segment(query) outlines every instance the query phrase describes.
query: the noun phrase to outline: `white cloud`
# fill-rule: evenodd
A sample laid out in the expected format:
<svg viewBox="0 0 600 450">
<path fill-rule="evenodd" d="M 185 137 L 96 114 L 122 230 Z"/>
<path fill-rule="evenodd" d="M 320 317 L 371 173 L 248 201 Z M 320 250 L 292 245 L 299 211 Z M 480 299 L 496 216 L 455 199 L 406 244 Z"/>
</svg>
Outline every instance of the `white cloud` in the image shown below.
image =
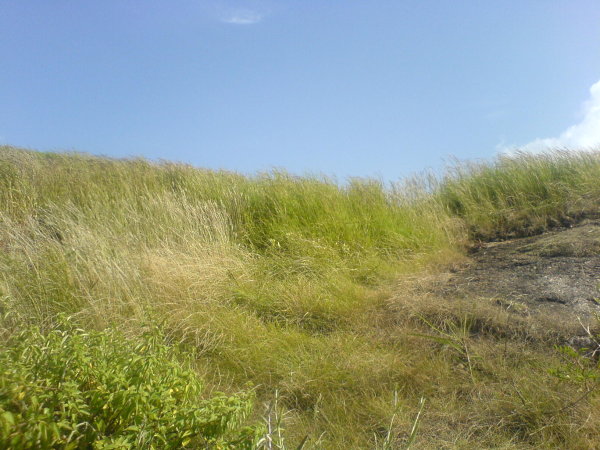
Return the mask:
<svg viewBox="0 0 600 450">
<path fill-rule="evenodd" d="M 570 127 L 557 137 L 551 138 L 537 139 L 520 148 L 522 150 L 532 152 L 537 152 L 546 150 L 550 148 L 575 149 L 578 150 L 595 149 L 600 148 L 600 80 L 590 88 L 590 99 L 584 105 L 584 116 L 581 122 Z"/>
<path fill-rule="evenodd" d="M 263 19 L 264 15 L 261 13 L 255 11 L 242 9 L 238 9 L 228 13 L 222 17 L 222 22 L 229 24 L 240 25 L 250 25 L 258 23 Z"/>
</svg>

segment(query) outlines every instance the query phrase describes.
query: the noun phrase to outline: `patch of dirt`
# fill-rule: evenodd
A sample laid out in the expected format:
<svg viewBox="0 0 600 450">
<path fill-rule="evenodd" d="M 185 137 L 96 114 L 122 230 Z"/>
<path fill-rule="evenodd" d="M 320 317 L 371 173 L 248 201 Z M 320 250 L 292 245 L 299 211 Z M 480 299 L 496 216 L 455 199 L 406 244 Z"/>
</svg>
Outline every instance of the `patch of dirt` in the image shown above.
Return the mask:
<svg viewBox="0 0 600 450">
<path fill-rule="evenodd" d="M 484 297 L 495 299 L 497 304 L 520 314 L 559 317 L 563 324 L 576 322 L 580 319 L 589 324 L 596 314 L 600 314 L 600 219 L 584 221 L 572 227 L 549 232 L 536 236 L 484 244 L 472 253 L 470 262 L 450 275 L 446 282 L 437 284 L 434 289 L 438 295 L 468 298 Z"/>
</svg>

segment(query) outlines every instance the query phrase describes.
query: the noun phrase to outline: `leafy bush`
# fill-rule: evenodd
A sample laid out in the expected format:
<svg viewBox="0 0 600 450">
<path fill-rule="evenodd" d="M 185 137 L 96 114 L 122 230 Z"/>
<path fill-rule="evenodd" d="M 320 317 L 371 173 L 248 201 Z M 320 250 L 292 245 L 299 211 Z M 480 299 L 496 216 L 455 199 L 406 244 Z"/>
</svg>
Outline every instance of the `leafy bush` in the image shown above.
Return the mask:
<svg viewBox="0 0 600 450">
<path fill-rule="evenodd" d="M 207 400 L 201 400 L 202 383 L 198 375 L 185 364 L 176 350 L 167 344 L 160 331 L 154 330 L 135 340 L 128 339 L 116 331 L 84 332 L 63 319 L 60 326 L 44 334 L 37 328 L 29 328 L 11 337 L 0 355 L 0 448 L 172 448 L 199 447 L 222 448 L 252 448 L 260 431 L 260 427 L 241 427 L 251 409 L 252 399 L 250 394 L 231 396 L 219 394 Z"/>
</svg>

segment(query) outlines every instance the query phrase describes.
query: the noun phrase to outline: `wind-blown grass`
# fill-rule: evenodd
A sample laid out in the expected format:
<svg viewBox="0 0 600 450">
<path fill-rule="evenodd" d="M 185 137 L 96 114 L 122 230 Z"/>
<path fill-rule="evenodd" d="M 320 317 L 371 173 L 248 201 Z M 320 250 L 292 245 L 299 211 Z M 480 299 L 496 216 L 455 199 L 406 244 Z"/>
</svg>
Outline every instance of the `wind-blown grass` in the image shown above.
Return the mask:
<svg viewBox="0 0 600 450">
<path fill-rule="evenodd" d="M 565 403 L 576 387 L 556 383 L 545 368 L 557 362 L 546 344 L 524 345 L 515 337 L 534 332 L 483 305 L 476 310 L 397 292 L 397 278 L 419 278 L 461 259 L 469 236 L 494 237 L 534 231 L 598 210 L 600 163 L 598 154 L 569 153 L 503 158 L 491 164 L 459 167 L 429 189 L 416 192 L 388 188 L 381 181 L 356 179 L 341 185 L 325 177 L 299 177 L 281 171 L 250 176 L 199 169 L 180 164 L 103 158 L 80 154 L 39 153 L 2 146 L 0 153 L 0 307 L 3 314 L 2 333 L 9 337 L 25 324 L 51 326 L 58 314 L 69 314 L 84 330 L 118 329 L 132 337 L 142 333 L 146 323 L 160 323 L 173 341 L 195 348 L 199 372 L 209 389 L 238 392 L 251 382 L 260 401 L 269 402 L 278 391 L 279 406 L 288 411 L 284 419 L 288 443 L 300 443 L 308 434 L 310 443 L 328 448 L 367 448 L 384 441 L 397 446 L 407 442 L 424 397 L 426 401 L 416 442 L 431 446 L 556 445 L 583 445 L 598 437 L 592 426 L 600 421 L 595 415 L 575 433 L 569 426 L 591 410 L 584 402 L 559 412 L 551 427 L 543 414 Z M 479 336 L 467 326 L 458 327 L 467 316 L 466 324 L 482 321 L 509 332 Z M 432 308 L 446 311 L 444 319 L 433 319 Z M 516 405 L 526 421 L 508 412 Z M 442 333 L 461 333 L 455 340 Z"/>
<path fill-rule="evenodd" d="M 440 198 L 451 214 L 464 218 L 475 236 L 487 238 L 538 233 L 552 226 L 570 224 L 585 215 L 598 214 L 600 197 L 600 152 L 579 152 L 562 150 L 540 154 L 521 153 L 514 156 L 502 156 L 492 163 L 468 164 L 456 165 L 442 182 L 439 190 Z"/>
</svg>

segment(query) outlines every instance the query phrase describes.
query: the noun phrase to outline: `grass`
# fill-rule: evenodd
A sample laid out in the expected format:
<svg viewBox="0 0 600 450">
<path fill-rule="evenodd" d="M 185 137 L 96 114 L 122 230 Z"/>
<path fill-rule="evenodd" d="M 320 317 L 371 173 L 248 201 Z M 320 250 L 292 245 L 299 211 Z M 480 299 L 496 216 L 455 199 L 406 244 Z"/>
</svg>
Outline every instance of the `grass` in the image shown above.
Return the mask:
<svg viewBox="0 0 600 450">
<path fill-rule="evenodd" d="M 598 215 L 600 160 L 597 152 L 557 151 L 541 154 L 531 154 L 523 153 L 512 156 L 502 156 L 492 163 L 472 163 L 455 166 L 441 183 L 439 193 L 450 213 L 465 219 L 473 236 L 485 239 L 538 233 L 552 226 L 569 224 L 586 215 Z"/>
<path fill-rule="evenodd" d="M 341 185 L 325 177 L 300 177 L 278 171 L 250 176 L 199 169 L 180 164 L 101 158 L 82 154 L 44 153 L 0 147 L 0 286 L 1 334 L 10 337 L 26 324 L 51 329 L 60 314 L 69 315 L 81 329 L 97 332 L 116 330 L 133 339 L 143 335 L 148 323 L 160 324 L 170 341 L 193 350 L 197 372 L 207 392 L 242 392 L 251 384 L 257 398 L 252 421 L 269 416 L 278 429 L 267 432 L 272 448 L 294 447 L 306 440 L 307 448 L 398 448 L 549 447 L 588 448 L 600 439 L 598 399 L 592 393 L 573 405 L 584 384 L 552 374 L 549 369 L 568 365 L 553 346 L 560 338 L 486 304 L 453 303 L 411 288 L 463 258 L 472 239 L 491 239 L 534 232 L 599 211 L 600 154 L 575 152 L 503 157 L 491 163 L 459 165 L 426 187 L 386 186 L 375 180 L 356 179 Z M 568 364 L 580 364 L 574 355 Z"/>
</svg>

